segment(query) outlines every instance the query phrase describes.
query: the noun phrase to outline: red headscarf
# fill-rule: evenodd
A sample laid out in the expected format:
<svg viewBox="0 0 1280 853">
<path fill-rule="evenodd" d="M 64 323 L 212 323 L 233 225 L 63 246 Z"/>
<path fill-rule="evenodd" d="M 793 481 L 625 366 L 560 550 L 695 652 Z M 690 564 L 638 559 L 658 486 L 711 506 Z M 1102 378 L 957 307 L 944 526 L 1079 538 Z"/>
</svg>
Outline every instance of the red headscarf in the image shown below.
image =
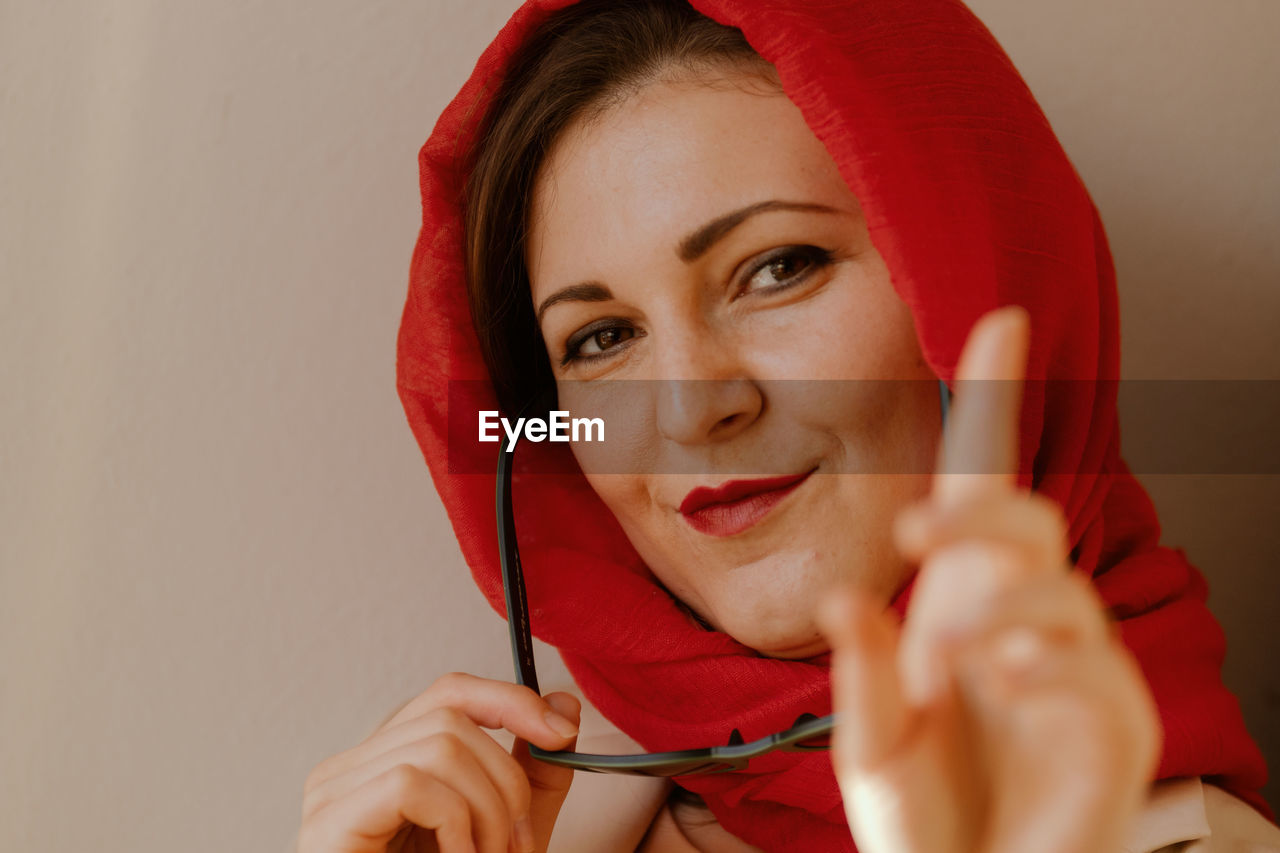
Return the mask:
<svg viewBox="0 0 1280 853">
<path fill-rule="evenodd" d="M 692 0 L 698 12 L 742 30 L 749 43 L 777 69 L 784 87 L 858 199 L 897 292 L 911 309 L 926 360 L 937 375 L 950 383 L 963 341 L 977 316 L 1000 305 L 1019 303 L 1032 314 L 1032 334 L 1022 415 L 1020 484 L 1058 500 L 1069 522 L 1072 560 L 1092 577 L 1155 692 L 1164 728 L 1164 750 L 1157 778 L 1202 775 L 1272 817 L 1258 790 L 1267 778 L 1264 760 L 1246 730 L 1237 702 L 1219 681 L 1225 637 L 1206 605 L 1207 584 L 1181 551 L 1159 546 L 1160 527 L 1149 498 L 1119 456 L 1115 382 L 1119 375 L 1119 331 L 1112 259 L 1097 211 L 1032 95 L 988 30 L 958 0 Z M 701 629 L 658 586 L 613 518 L 577 470 L 564 445 L 525 443 L 520 454 L 561 465 L 564 476 L 517 474 L 513 491 L 534 634 L 558 648 L 587 699 L 650 751 L 721 744 L 735 727 L 749 740 L 788 727 L 800 713 L 830 711 L 828 676 L 822 662 L 764 659 L 725 634 Z M 511 17 L 440 118 L 420 154 L 423 216 L 398 343 L 398 391 L 474 578 L 496 611 L 504 613 L 497 548 L 493 473 L 496 462 L 496 444 L 449 444 L 451 416 L 473 436 L 477 410 L 498 408 L 470 319 L 464 282 L 461 192 L 476 131 L 512 51 L 548 14 L 573 0 L 529 0 Z M 829 755 L 769 754 L 741 773 L 682 779 L 734 834 L 764 849 L 853 850 Z M 908 582 L 892 604 L 903 615 L 913 586 Z"/>
</svg>

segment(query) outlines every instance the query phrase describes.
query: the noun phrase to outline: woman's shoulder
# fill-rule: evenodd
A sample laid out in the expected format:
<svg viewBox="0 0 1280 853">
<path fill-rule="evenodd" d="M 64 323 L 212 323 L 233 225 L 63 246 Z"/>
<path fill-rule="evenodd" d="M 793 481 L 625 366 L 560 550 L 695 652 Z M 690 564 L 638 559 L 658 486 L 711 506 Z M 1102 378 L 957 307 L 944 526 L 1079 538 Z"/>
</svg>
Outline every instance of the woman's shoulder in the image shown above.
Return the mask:
<svg viewBox="0 0 1280 853">
<path fill-rule="evenodd" d="M 1228 792 L 1197 777 L 1165 779 L 1154 784 L 1144 806 L 1133 821 L 1124 851 L 1128 853 L 1280 853 L 1280 829 L 1249 805 Z"/>
</svg>

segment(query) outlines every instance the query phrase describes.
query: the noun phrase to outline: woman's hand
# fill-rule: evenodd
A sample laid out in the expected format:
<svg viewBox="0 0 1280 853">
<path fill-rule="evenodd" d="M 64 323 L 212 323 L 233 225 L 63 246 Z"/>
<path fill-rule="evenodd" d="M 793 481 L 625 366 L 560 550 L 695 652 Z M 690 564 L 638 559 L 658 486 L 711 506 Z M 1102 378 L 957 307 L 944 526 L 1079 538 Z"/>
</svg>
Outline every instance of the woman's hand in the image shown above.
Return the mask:
<svg viewBox="0 0 1280 853">
<path fill-rule="evenodd" d="M 1120 853 L 1129 823 L 1145 796 L 1160 754 L 1161 730 L 1157 711 L 1136 661 L 1118 637 L 1090 580 L 1068 563 L 1066 524 L 1056 502 L 1016 489 L 1018 419 L 1029 332 L 1026 313 L 1017 307 L 990 313 L 974 325 L 957 369 L 958 387 L 930 497 L 899 514 L 894 539 L 906 557 L 922 563 L 908 617 L 902 625 L 877 600 L 851 589 L 832 596 L 820 617 L 832 648 L 833 705 L 842 718 L 833 736 L 833 762 L 855 841 L 864 853 Z"/>
<path fill-rule="evenodd" d="M 425 850 L 446 853 L 495 853 L 545 851 L 556 819 L 572 781 L 573 770 L 533 760 L 528 753 L 528 742 L 552 751 L 574 747 L 581 708 L 576 698 L 564 692 L 541 697 L 526 687 L 455 672 L 440 678 L 362 743 L 321 762 L 306 779 L 298 853 L 418 853 Z M 481 728 L 505 728 L 518 737 L 510 754 Z"/>
</svg>

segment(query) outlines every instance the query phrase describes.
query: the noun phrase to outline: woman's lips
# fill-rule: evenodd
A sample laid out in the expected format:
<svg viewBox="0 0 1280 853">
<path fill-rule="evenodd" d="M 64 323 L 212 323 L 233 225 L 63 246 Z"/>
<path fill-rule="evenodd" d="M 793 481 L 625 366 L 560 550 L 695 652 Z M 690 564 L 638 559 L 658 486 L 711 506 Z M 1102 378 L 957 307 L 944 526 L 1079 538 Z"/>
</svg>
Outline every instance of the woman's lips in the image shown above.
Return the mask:
<svg viewBox="0 0 1280 853">
<path fill-rule="evenodd" d="M 759 521 L 778 503 L 811 475 L 816 468 L 801 474 L 772 478 L 731 481 L 715 488 L 698 487 L 689 493 L 678 509 L 690 526 L 702 533 L 719 537 L 732 536 L 750 527 Z"/>
</svg>

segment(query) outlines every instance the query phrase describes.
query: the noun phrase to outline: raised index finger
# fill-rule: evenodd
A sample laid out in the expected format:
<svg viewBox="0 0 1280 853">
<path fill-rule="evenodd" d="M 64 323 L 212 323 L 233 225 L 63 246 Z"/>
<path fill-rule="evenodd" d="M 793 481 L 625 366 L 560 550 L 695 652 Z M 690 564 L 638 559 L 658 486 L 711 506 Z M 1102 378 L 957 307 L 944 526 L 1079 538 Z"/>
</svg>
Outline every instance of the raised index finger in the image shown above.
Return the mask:
<svg viewBox="0 0 1280 853">
<path fill-rule="evenodd" d="M 1020 410 L 1030 330 L 1028 312 L 1013 304 L 984 314 L 975 324 L 968 337 L 957 368 L 954 399 L 949 412 L 933 484 L 933 497 L 943 508 L 1010 489 L 1016 485 Z"/>
</svg>

